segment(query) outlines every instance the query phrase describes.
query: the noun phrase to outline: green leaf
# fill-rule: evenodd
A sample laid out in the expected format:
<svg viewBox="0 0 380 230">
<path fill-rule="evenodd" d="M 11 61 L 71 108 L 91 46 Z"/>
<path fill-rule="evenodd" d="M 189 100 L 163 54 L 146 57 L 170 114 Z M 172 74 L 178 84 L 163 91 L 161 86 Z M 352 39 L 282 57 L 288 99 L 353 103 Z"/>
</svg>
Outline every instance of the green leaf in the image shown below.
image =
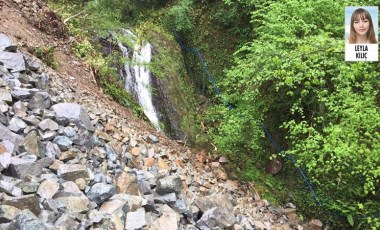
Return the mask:
<svg viewBox="0 0 380 230">
<path fill-rule="evenodd" d="M 348 215 L 347 218 L 348 221 L 351 226 L 355 225 L 354 224 L 354 221 L 352 215 Z"/>
</svg>

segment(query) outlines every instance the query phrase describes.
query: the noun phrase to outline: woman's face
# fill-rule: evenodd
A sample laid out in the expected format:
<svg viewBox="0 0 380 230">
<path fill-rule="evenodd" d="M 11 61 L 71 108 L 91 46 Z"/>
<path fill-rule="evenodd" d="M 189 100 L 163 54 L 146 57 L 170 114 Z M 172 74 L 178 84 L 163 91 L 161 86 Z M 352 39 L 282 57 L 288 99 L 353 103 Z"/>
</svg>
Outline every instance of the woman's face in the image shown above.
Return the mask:
<svg viewBox="0 0 380 230">
<path fill-rule="evenodd" d="M 369 29 L 370 24 L 369 20 L 363 17 L 360 17 L 356 20 L 354 20 L 353 26 L 357 35 L 362 35 L 360 36 L 366 35 Z"/>
</svg>

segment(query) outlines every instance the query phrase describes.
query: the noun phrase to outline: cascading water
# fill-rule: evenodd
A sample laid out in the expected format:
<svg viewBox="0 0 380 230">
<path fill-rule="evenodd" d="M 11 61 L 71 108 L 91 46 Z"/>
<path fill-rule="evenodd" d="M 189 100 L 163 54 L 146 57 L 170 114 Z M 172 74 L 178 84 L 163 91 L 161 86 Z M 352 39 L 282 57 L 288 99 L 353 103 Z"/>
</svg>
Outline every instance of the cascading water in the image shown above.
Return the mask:
<svg viewBox="0 0 380 230">
<path fill-rule="evenodd" d="M 157 130 L 160 130 L 160 121 L 159 116 L 153 102 L 152 94 L 151 90 L 153 89 L 152 84 L 152 75 L 148 68 L 144 67 L 151 61 L 152 47 L 150 43 L 147 43 L 141 47 L 138 46 L 135 41 L 136 37 L 129 30 L 124 30 L 123 34 L 133 41 L 134 45 L 133 50 L 128 47 L 124 46 L 121 42 L 118 42 L 118 46 L 122 52 L 123 56 L 126 60 L 124 66 L 125 89 L 133 95 L 143 109 L 144 113 Z M 133 52 L 132 58 L 128 55 Z"/>
</svg>

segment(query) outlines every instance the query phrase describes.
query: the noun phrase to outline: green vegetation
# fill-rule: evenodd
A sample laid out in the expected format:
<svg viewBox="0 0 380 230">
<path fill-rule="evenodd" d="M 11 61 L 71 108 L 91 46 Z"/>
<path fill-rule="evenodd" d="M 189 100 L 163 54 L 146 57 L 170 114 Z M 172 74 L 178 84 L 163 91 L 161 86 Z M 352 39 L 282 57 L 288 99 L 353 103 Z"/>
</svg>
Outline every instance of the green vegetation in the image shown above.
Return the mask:
<svg viewBox="0 0 380 230">
<path fill-rule="evenodd" d="M 375 218 L 380 208 L 379 198 L 380 183 L 380 145 L 379 74 L 378 63 L 349 63 L 344 61 L 343 19 L 345 2 L 288 0 L 270 4 L 253 12 L 252 22 L 258 24 L 254 30 L 256 39 L 245 45 L 235 53 L 235 63 L 233 68 L 229 69 L 222 83 L 228 100 L 237 107 L 230 111 L 221 105 L 216 106 L 209 111 L 209 118 L 215 128 L 212 133 L 216 145 L 235 162 L 240 165 L 241 171 L 252 170 L 254 163 L 268 161 L 270 155 L 266 149 L 261 125 L 265 123 L 275 136 L 281 146 L 286 146 L 286 150 L 278 154 L 271 154 L 276 158 L 287 155 L 293 156 L 297 161 L 297 165 L 304 167 L 322 202 L 325 214 L 336 224 L 343 225 L 341 219 L 333 217 L 330 213 L 337 213 L 347 220 L 348 226 L 363 229 L 380 227 L 380 220 Z"/>
<path fill-rule="evenodd" d="M 29 52 L 39 58 L 43 62 L 47 65 L 54 69 L 58 68 L 57 67 L 57 64 L 54 58 L 54 47 L 52 46 L 47 46 L 43 47 L 39 47 L 29 48 Z"/>
<path fill-rule="evenodd" d="M 240 179 L 244 181 L 254 181 L 257 188 L 268 199 L 283 203 L 291 199 L 305 215 L 316 216 L 340 228 L 370 229 L 380 228 L 379 210 L 380 206 L 380 110 L 379 78 L 380 72 L 378 63 L 349 63 L 344 61 L 344 5 L 377 5 L 375 1 L 358 2 L 354 1 L 300 0 L 269 1 L 259 0 L 216 1 L 196 0 L 104 0 L 90 1 L 60 0 L 49 2 L 56 9 L 66 9 L 59 12 L 67 22 L 70 33 L 77 35 L 77 43 L 73 45 L 73 52 L 91 63 L 98 74 L 99 81 L 116 100 L 125 105 L 132 106 L 132 100 L 125 92 L 117 76 L 115 67 L 122 59 L 117 54 L 106 58 L 99 54 L 94 37 L 108 34 L 110 30 L 116 31 L 120 28 L 132 28 L 141 40 L 149 40 L 155 48 L 155 55 L 149 67 L 156 76 L 170 86 L 174 104 L 181 105 L 181 127 L 190 137 L 200 143 L 213 141 L 220 153 L 226 155 Z M 174 31 L 187 46 L 198 48 L 206 62 L 208 69 L 228 101 L 235 107 L 232 111 L 226 108 L 208 81 L 198 57 L 194 52 L 180 51 L 172 35 Z M 293 157 L 299 166 L 304 169 L 323 206 L 318 206 L 292 162 L 287 160 L 287 156 Z M 279 175 L 273 176 L 264 173 L 265 165 L 273 158 L 284 161 L 284 167 Z M 263 132 L 263 123 L 272 134 L 278 145 L 285 149 L 280 153 L 276 153 Z M 205 103 L 199 106 L 198 114 L 190 113 L 196 105 L 193 95 L 195 91 Z"/>
</svg>

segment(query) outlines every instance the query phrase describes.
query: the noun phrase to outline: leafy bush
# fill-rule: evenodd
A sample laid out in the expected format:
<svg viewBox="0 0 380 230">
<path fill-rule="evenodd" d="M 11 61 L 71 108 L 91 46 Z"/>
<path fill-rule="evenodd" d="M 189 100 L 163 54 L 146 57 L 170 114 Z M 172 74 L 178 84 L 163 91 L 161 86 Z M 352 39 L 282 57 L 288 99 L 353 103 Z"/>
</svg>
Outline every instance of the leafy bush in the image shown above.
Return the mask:
<svg viewBox="0 0 380 230">
<path fill-rule="evenodd" d="M 255 28 L 257 39 L 241 48 L 235 55 L 235 66 L 227 71 L 227 77 L 223 79 L 223 84 L 228 100 L 237 107 L 230 111 L 218 106 L 211 111 L 210 120 L 215 121 L 217 129 L 213 132 L 214 140 L 218 147 L 233 159 L 237 163 L 244 159 L 268 160 L 268 154 L 264 153 L 263 135 L 261 124 L 265 123 L 282 145 L 287 144 L 287 150 L 281 153 L 290 155 L 297 159 L 297 165 L 305 167 L 325 207 L 346 217 L 347 223 L 361 229 L 380 226 L 379 219 L 374 218 L 380 208 L 378 192 L 380 188 L 380 138 L 379 79 L 380 75 L 378 65 L 373 63 L 352 63 L 344 62 L 343 18 L 344 2 L 287 0 L 262 7 L 253 13 L 252 23 L 260 26 Z M 333 219 L 336 224 L 343 225 L 339 219 Z M 253 167 L 244 162 L 243 167 Z"/>
<path fill-rule="evenodd" d="M 50 46 L 45 46 L 41 47 L 35 47 L 29 50 L 30 52 L 31 53 L 37 57 L 43 62 L 47 65 L 54 69 L 58 68 L 57 67 L 57 64 L 54 58 L 54 48 L 56 47 Z"/>
<path fill-rule="evenodd" d="M 171 30 L 175 29 L 178 32 L 184 34 L 191 32 L 191 31 L 194 27 L 194 25 L 191 16 L 190 18 L 190 13 L 192 8 L 193 0 L 182 0 L 184 1 L 180 1 L 177 5 L 172 6 L 169 10 L 167 17 L 167 24 L 172 28 L 168 29 Z"/>
</svg>

